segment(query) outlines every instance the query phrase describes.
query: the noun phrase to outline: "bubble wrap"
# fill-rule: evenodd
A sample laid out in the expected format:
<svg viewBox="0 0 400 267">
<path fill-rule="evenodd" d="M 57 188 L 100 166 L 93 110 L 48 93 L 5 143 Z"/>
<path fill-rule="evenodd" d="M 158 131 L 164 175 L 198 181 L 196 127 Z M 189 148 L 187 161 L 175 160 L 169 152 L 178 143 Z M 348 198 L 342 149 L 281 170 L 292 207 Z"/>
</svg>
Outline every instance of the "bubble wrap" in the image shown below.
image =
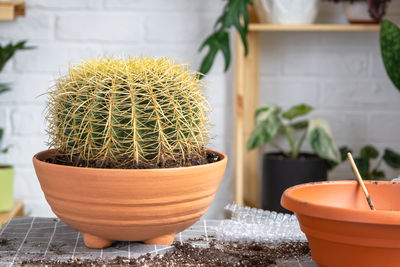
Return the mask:
<svg viewBox="0 0 400 267">
<path fill-rule="evenodd" d="M 240 206 L 233 204 L 228 204 L 224 209 L 231 214 L 231 219 L 221 222 L 219 226 L 217 226 L 216 233 L 217 240 L 224 241 L 251 242 L 257 242 L 278 244 L 284 242 L 308 242 L 304 234 L 301 230 L 297 218 L 293 215 L 274 212 L 253 208 Z"/>
</svg>

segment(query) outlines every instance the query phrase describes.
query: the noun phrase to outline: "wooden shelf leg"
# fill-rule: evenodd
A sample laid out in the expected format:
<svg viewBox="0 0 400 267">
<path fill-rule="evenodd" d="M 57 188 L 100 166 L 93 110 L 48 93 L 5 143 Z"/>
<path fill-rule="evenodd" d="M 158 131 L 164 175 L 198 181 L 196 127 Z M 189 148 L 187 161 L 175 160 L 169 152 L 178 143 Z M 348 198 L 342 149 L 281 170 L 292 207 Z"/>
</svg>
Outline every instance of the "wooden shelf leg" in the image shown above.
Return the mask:
<svg viewBox="0 0 400 267">
<path fill-rule="evenodd" d="M 259 191 L 260 185 L 258 171 L 258 165 L 259 159 L 257 150 L 248 151 L 246 147 L 246 143 L 255 124 L 254 114 L 259 102 L 258 96 L 259 92 L 259 32 L 249 32 L 247 37 L 249 48 L 249 52 L 247 56 L 244 55 L 244 48 L 241 42 L 240 36 L 236 34 L 235 61 L 235 118 L 235 149 L 234 162 L 235 170 L 234 174 L 235 178 L 234 183 L 234 200 L 237 205 L 247 205 L 255 207 L 259 207 Z"/>
</svg>

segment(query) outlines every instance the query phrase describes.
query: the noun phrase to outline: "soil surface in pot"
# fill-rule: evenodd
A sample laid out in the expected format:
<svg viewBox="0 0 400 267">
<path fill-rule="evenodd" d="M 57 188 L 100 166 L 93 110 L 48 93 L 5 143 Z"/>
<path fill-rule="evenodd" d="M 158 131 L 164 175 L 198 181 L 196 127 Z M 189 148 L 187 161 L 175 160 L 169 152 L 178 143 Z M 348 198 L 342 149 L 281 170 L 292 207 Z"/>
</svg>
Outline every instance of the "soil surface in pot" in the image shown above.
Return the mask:
<svg viewBox="0 0 400 267">
<path fill-rule="evenodd" d="M 22 266 L 117 266 L 266 266 L 275 265 L 277 260 L 288 259 L 307 255 L 311 254 L 307 243 L 296 242 L 284 243 L 276 247 L 270 247 L 266 244 L 258 243 L 244 243 L 211 241 L 210 247 L 206 248 L 194 247 L 188 243 L 174 242 L 174 249 L 169 251 L 164 254 L 153 257 L 149 254 L 140 257 L 136 259 L 130 259 L 122 257 L 118 257 L 113 259 L 80 259 L 76 258 L 65 261 L 60 260 L 42 259 L 37 260 L 33 259 L 26 261 L 18 262 Z"/>
<path fill-rule="evenodd" d="M 69 156 L 65 155 L 58 154 L 52 157 L 45 160 L 44 161 L 48 163 L 63 165 L 67 166 L 82 167 L 114 169 L 116 168 L 121 169 L 147 169 L 168 168 L 187 167 L 207 164 L 219 161 L 220 159 L 219 155 L 211 151 L 207 151 L 206 156 L 202 158 L 197 155 L 194 155 L 185 160 L 184 164 L 182 164 L 178 161 L 166 161 L 163 166 L 161 164 L 157 165 L 153 164 L 148 164 L 138 165 L 133 163 L 129 165 L 119 166 L 117 167 L 113 164 L 107 162 L 94 160 L 88 162 L 77 157 L 72 158 L 72 162 Z"/>
</svg>

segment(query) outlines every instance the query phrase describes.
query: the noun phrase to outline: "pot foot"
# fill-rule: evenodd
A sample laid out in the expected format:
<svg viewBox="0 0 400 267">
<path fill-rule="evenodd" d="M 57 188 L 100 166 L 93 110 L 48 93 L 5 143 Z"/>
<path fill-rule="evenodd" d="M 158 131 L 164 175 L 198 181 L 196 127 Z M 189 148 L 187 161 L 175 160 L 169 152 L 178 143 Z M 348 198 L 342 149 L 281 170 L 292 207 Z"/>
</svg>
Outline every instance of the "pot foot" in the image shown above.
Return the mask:
<svg viewBox="0 0 400 267">
<path fill-rule="evenodd" d="M 170 245 L 172 244 L 174 240 L 175 234 L 168 234 L 160 236 L 154 238 L 143 241 L 145 244 L 162 245 Z"/>
<path fill-rule="evenodd" d="M 101 237 L 100 237 L 85 233 L 83 233 L 84 242 L 87 247 L 90 248 L 103 248 L 108 247 L 112 245 L 112 240 L 105 239 Z"/>
</svg>

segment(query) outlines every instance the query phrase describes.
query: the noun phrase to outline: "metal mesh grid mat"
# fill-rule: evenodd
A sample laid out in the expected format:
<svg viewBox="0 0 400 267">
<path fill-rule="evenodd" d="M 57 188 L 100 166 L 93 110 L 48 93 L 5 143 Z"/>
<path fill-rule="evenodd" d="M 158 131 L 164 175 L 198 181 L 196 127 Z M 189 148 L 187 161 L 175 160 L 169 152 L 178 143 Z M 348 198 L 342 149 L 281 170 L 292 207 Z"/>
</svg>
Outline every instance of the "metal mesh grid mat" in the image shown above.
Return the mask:
<svg viewBox="0 0 400 267">
<path fill-rule="evenodd" d="M 135 258 L 149 253 L 154 256 L 158 254 L 162 254 L 173 248 L 172 246 L 158 245 L 147 245 L 135 242 L 115 242 L 112 247 L 104 249 L 90 249 L 86 247 L 83 242 L 83 238 L 80 233 L 66 225 L 60 219 L 31 217 L 24 218 L 15 218 L 11 220 L 2 228 L 0 228 L 0 241 L 7 240 L 0 245 L 0 267 L 5 267 L 18 266 L 20 261 L 34 259 L 54 259 L 67 260 L 73 258 L 87 259 L 102 258 L 114 258 L 118 256 L 130 258 Z M 184 231 L 176 235 L 175 241 L 180 242 L 190 242 L 193 246 L 202 247 L 208 247 L 208 241 L 215 240 L 217 227 L 218 228 L 228 220 L 200 220 Z M 282 266 L 315 266 L 310 257 L 300 259 L 286 260 L 282 262 Z M 192 240 L 201 238 L 197 241 Z"/>
</svg>

